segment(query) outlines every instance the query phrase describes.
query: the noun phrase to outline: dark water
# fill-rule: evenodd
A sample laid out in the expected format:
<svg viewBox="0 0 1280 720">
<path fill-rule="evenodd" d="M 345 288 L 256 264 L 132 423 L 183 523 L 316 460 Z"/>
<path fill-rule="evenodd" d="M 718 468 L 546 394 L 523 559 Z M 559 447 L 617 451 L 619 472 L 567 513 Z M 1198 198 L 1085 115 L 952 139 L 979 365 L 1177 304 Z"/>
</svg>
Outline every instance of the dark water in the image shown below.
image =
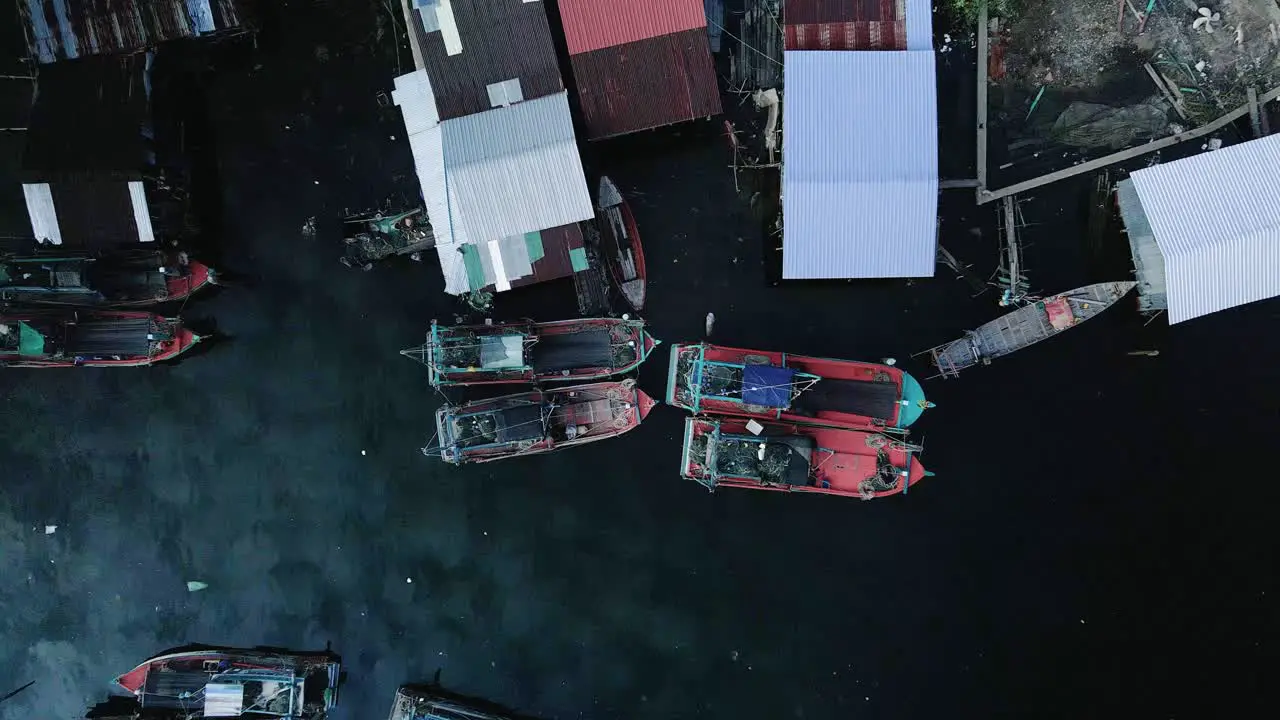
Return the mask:
<svg viewBox="0 0 1280 720">
<path fill-rule="evenodd" d="M 194 83 L 190 99 L 208 108 L 220 191 L 220 261 L 246 282 L 190 304 L 187 316 L 215 318 L 230 340 L 180 364 L 139 371 L 5 372 L 0 378 L 0 664 L 6 685 L 37 684 L 0 707 L 0 719 L 72 718 L 109 691 L 109 679 L 159 649 L 190 642 L 336 648 L 350 672 L 338 718 L 383 717 L 397 684 L 431 679 L 545 718 L 1092 717 L 1126 708 L 1139 717 L 1201 717 L 1277 701 L 1266 675 L 1276 638 L 1274 510 L 1278 494 L 1265 458 L 1275 426 L 1275 302 L 1222 313 L 1169 330 L 1121 307 L 1047 344 L 926 389 L 939 406 L 919 423 L 927 465 L 938 473 L 907 497 L 871 503 L 747 492 L 710 494 L 676 476 L 682 415 L 663 406 L 628 437 L 545 458 L 455 470 L 420 456 L 437 402 L 420 367 L 395 353 L 457 310 L 429 261 L 352 274 L 338 264 L 338 215 L 414 181 L 398 111 L 377 109 L 373 92 L 390 87 L 395 64 L 368 11 L 337 2 L 282 9 L 258 51 Z M 931 281 L 767 286 L 759 225 L 735 194 L 718 128 L 693 126 L 592 150 L 587 159 L 631 196 L 650 259 L 652 331 L 667 342 L 700 338 L 705 312 L 716 312 L 715 341 L 841 357 L 897 357 L 923 377 L 928 369 L 907 357 L 998 314 L 991 294 L 975 299 L 943 270 Z M 1066 183 L 1027 202 L 1033 284 L 1056 291 L 1125 272 L 1082 252 L 1088 183 Z M 992 214 L 959 195 L 943 197 L 943 243 L 985 275 L 995 260 Z M 496 315 L 552 317 L 573 307 L 568 283 L 500 297 Z M 655 357 L 640 374 L 644 389 L 661 394 L 666 357 Z M 969 137 L 943 142 L 944 154 L 969 154 Z M 320 234 L 306 239 L 298 229 L 313 214 Z M 207 581 L 210 589 L 189 595 L 186 580 Z M 1155 347 L 1158 359 L 1125 355 Z"/>
</svg>

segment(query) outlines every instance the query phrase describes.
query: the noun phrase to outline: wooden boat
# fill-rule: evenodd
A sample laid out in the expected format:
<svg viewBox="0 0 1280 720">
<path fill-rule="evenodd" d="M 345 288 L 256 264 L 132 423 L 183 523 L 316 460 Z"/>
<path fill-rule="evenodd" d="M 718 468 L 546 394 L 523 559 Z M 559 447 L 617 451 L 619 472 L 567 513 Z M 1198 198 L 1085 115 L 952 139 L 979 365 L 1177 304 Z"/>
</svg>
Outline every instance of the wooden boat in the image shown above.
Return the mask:
<svg viewBox="0 0 1280 720">
<path fill-rule="evenodd" d="M 40 310 L 0 310 L 0 367 L 121 367 L 149 365 L 175 358 L 203 339 L 182 325 L 180 318 L 167 318 L 141 311 L 107 310 L 44 309 Z"/>
<path fill-rule="evenodd" d="M 0 301 L 26 304 L 84 306 L 138 307 L 183 300 L 199 290 L 216 282 L 216 272 L 203 263 L 187 260 L 183 253 L 167 262 L 161 252 L 132 252 L 97 256 L 74 254 L 55 256 L 0 256 Z"/>
<path fill-rule="evenodd" d="M 758 423 L 746 420 L 723 418 L 686 417 L 681 475 L 702 484 L 711 490 L 726 487 L 853 496 L 869 499 L 908 492 L 909 488 L 922 478 L 930 475 L 913 455 L 920 449 L 877 432 L 810 426 L 791 423 Z"/>
<path fill-rule="evenodd" d="M 493 703 L 466 697 L 445 691 L 435 684 L 430 686 L 402 686 L 397 692 L 389 720 L 516 720 L 516 716 Z"/>
<path fill-rule="evenodd" d="M 938 368 L 940 377 L 956 376 L 960 370 L 979 364 L 987 364 L 992 360 L 1056 335 L 1100 314 L 1135 287 L 1137 282 L 1126 281 L 1093 284 L 1036 301 L 983 325 L 975 330 L 967 332 L 965 337 L 929 350 L 933 364 Z"/>
<path fill-rule="evenodd" d="M 542 390 L 534 390 L 492 399 L 471 402 L 457 407 L 445 406 L 437 411 L 438 446 L 423 449 L 424 455 L 438 455 L 446 462 L 457 464 L 484 462 L 547 452 L 580 445 L 620 435 L 639 425 L 656 402 L 636 388 L 634 380 L 603 382 Z"/>
<path fill-rule="evenodd" d="M 734 348 L 705 344 L 676 344 L 671 349 L 666 402 L 697 414 L 708 413 L 838 427 L 902 431 L 916 421 L 932 403 L 926 401 L 922 387 L 911 375 L 891 365 L 793 355 L 786 353 Z"/>
<path fill-rule="evenodd" d="M 172 651 L 150 659 L 117 678 L 115 682 L 138 699 L 144 717 L 199 718 L 227 717 L 274 718 L 281 720 L 321 720 L 336 705 L 341 673 L 340 659 L 331 653 L 301 654 L 262 649 L 201 648 L 192 650 Z"/>
<path fill-rule="evenodd" d="M 419 207 L 407 211 L 395 212 L 365 212 L 344 219 L 344 254 L 339 260 L 348 267 L 370 271 L 376 262 L 394 255 L 410 255 L 435 247 L 434 234 L 425 212 Z"/>
<path fill-rule="evenodd" d="M 642 310 L 645 302 L 647 277 L 644 254 L 636 224 L 628 204 L 612 181 L 606 176 L 600 180 L 597 208 L 601 226 L 605 229 L 602 241 L 605 259 L 613 279 L 625 301 L 636 311 Z"/>
<path fill-rule="evenodd" d="M 426 343 L 419 347 L 402 350 L 401 354 L 416 359 L 428 367 L 430 383 L 435 386 L 594 380 L 632 371 L 644 361 L 659 343 L 646 332 L 644 321 L 612 318 L 594 318 L 538 323 L 528 321 L 460 326 L 442 326 L 433 320 Z"/>
</svg>

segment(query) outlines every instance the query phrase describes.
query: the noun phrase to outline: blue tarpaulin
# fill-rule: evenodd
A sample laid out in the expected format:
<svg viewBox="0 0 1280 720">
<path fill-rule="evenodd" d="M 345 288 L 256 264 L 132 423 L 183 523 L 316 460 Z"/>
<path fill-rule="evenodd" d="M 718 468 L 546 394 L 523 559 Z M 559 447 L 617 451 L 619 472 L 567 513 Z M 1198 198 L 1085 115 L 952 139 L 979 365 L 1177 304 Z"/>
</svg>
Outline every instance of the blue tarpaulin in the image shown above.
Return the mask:
<svg viewBox="0 0 1280 720">
<path fill-rule="evenodd" d="M 790 404 L 793 379 L 795 371 L 791 369 L 764 365 L 745 365 L 743 371 L 743 382 L 742 401 L 747 404 L 776 408 L 787 408 Z"/>
</svg>

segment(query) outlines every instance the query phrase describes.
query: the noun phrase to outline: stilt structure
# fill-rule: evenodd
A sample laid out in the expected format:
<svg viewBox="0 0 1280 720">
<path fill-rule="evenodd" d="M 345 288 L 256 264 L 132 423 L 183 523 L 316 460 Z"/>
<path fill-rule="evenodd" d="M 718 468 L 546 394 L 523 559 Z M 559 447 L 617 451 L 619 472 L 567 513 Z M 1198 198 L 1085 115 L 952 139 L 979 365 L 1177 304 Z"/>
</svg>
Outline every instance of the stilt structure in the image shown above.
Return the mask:
<svg viewBox="0 0 1280 720">
<path fill-rule="evenodd" d="M 1012 195 L 1003 198 L 1003 208 L 1000 225 L 1001 233 L 1001 259 L 994 285 L 1003 291 L 999 302 L 1000 306 L 1019 306 L 1028 300 L 1029 285 L 1023 271 L 1020 242 L 1017 232 L 1018 227 L 1023 224 L 1020 211 Z"/>
</svg>

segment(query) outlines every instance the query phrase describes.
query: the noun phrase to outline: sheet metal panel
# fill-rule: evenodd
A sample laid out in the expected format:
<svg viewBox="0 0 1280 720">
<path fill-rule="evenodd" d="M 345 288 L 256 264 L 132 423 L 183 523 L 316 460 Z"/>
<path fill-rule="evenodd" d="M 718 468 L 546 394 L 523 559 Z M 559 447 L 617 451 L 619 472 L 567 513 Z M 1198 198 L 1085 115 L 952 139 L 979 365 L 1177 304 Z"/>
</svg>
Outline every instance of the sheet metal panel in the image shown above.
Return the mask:
<svg viewBox="0 0 1280 720">
<path fill-rule="evenodd" d="M 242 29 L 245 19 L 238 0 L 18 0 L 19 14 L 25 27 L 31 53 L 41 64 L 98 54 L 127 54 L 141 51 L 158 43 L 222 31 Z"/>
<path fill-rule="evenodd" d="M 1135 274 L 1138 285 L 1139 309 L 1145 312 L 1167 309 L 1164 262 L 1149 221 L 1146 216 L 1131 178 L 1117 183 L 1116 196 L 1133 259 Z"/>
<path fill-rule="evenodd" d="M 1273 178 L 1280 163 L 1280 136 L 1270 136 L 1215 151 L 1136 171 L 1130 176 L 1164 259 L 1169 323 L 1177 323 L 1228 308 L 1280 295 L 1280 187 Z"/>
<path fill-rule="evenodd" d="M 783 148 L 785 164 L 782 193 L 784 220 L 783 277 L 787 279 L 916 277 L 933 276 L 935 261 L 937 209 L 937 123 L 934 55 L 930 52 L 852 52 L 798 51 L 785 53 L 786 96 L 783 103 Z"/>
<path fill-rule="evenodd" d="M 460 52 L 450 55 L 440 29 L 429 31 L 423 22 L 424 10 L 414 10 L 412 14 L 415 33 L 425 69 L 430 77 L 439 118 L 449 119 L 486 111 L 491 108 L 488 86 L 511 79 L 519 79 L 523 96 L 528 99 L 550 96 L 563 91 L 564 86 L 543 2 L 521 2 L 517 0 L 452 0 L 451 9 L 461 46 Z"/>
<path fill-rule="evenodd" d="M 22 186 L 34 239 L 40 243 L 50 243 L 54 245 L 62 245 L 63 241 L 52 196 L 52 191 L 49 183 L 35 183 Z"/>
<path fill-rule="evenodd" d="M 784 30 L 786 50 L 905 50 L 907 46 L 906 22 L 902 20 L 888 21 L 855 21 L 836 23 L 785 25 Z"/>
<path fill-rule="evenodd" d="M 570 56 L 578 97 L 588 139 L 600 139 L 714 115 L 721 113 L 720 94 L 710 52 L 707 34 L 701 28 Z"/>
<path fill-rule="evenodd" d="M 700 0 L 559 0 L 558 5 L 570 55 L 582 53 L 707 26 L 706 13 Z"/>
<path fill-rule="evenodd" d="M 451 195 L 456 201 L 455 223 L 459 218 L 472 242 L 493 240 L 580 221 L 594 216 L 569 112 L 566 92 L 442 122 L 444 156 Z"/>
<path fill-rule="evenodd" d="M 890 21 L 903 18 L 906 12 L 906 0 L 787 0 L 784 4 L 783 24 L 808 24 L 838 23 L 860 21 Z"/>
</svg>

